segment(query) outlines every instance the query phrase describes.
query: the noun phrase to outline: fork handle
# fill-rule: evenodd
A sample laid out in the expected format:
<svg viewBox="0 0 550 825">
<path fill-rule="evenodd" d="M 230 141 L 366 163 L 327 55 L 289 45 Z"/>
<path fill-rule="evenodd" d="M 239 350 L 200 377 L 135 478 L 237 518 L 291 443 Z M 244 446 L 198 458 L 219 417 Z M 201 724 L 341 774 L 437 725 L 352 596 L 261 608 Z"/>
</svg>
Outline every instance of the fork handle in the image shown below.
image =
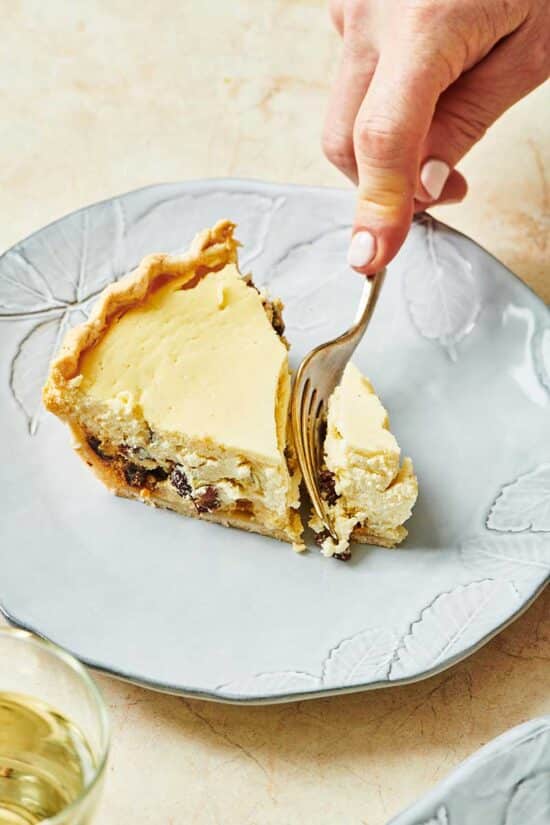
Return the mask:
<svg viewBox="0 0 550 825">
<path fill-rule="evenodd" d="M 353 327 L 364 326 L 368 323 L 373 312 L 386 274 L 386 269 L 384 268 L 369 278 L 365 277 L 362 292 L 353 325 Z"/>
</svg>

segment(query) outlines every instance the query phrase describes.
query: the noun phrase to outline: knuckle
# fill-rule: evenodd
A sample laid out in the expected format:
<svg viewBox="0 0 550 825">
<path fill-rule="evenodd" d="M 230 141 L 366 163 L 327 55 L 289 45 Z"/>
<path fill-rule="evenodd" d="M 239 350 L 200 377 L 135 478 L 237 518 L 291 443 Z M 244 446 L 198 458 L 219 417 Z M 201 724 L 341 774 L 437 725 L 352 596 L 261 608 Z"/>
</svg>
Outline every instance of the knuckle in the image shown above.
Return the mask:
<svg viewBox="0 0 550 825">
<path fill-rule="evenodd" d="M 364 154 L 375 162 L 393 164 L 407 153 L 407 147 L 411 145 L 411 138 L 415 138 L 412 132 L 405 136 L 400 125 L 390 116 L 379 116 L 366 116 L 357 120 L 354 129 L 354 141 Z"/>
<path fill-rule="evenodd" d="M 448 87 L 461 73 L 465 65 L 471 62 L 470 52 L 477 50 L 473 43 L 478 39 L 478 25 L 475 19 L 470 21 L 466 7 L 458 14 L 451 4 L 435 0 L 406 0 L 401 24 L 408 48 L 416 53 L 426 72 L 441 90 Z"/>
<path fill-rule="evenodd" d="M 358 41 L 358 44 L 364 44 L 371 40 L 375 33 L 377 27 L 374 4 L 368 0 L 344 0 L 343 15 L 343 25 L 344 39 Z"/>
<path fill-rule="evenodd" d="M 341 169 L 348 168 L 354 164 L 354 152 L 352 136 L 341 133 L 331 127 L 324 130 L 322 137 L 322 148 L 325 155 L 332 164 Z"/>
<path fill-rule="evenodd" d="M 357 0 L 348 0 L 343 16 L 342 29 L 344 36 L 344 43 L 347 53 L 354 57 L 362 58 L 369 50 L 369 38 L 367 32 L 368 19 L 364 2 L 357 2 Z"/>
<path fill-rule="evenodd" d="M 445 11 L 445 5 L 435 0 L 405 0 L 403 10 L 406 18 L 413 23 L 414 27 L 424 32 L 426 26 L 431 27 L 437 19 L 439 19 Z"/>
<path fill-rule="evenodd" d="M 357 64 L 364 61 L 369 52 L 369 45 L 366 39 L 362 36 L 360 32 L 356 32 L 350 25 L 346 29 L 346 34 L 343 45 L 344 55 L 350 63 Z"/>
<path fill-rule="evenodd" d="M 442 114 L 445 119 L 450 142 L 453 148 L 459 156 L 463 154 L 465 148 L 468 148 L 479 140 L 485 133 L 493 119 L 486 109 L 472 101 L 462 103 L 461 108 L 443 109 Z"/>
<path fill-rule="evenodd" d="M 385 154 L 391 144 L 395 142 L 390 121 L 386 120 L 367 118 L 363 118 L 356 122 L 354 130 L 354 137 L 357 144 L 370 155 L 377 157 Z"/>
<path fill-rule="evenodd" d="M 440 48 L 434 50 L 433 58 L 434 70 L 437 76 L 438 82 L 438 88 L 442 91 L 449 87 L 461 75 L 461 68 L 469 62 L 468 53 L 468 45 L 466 40 L 457 40 L 450 54 L 446 49 Z"/>
</svg>

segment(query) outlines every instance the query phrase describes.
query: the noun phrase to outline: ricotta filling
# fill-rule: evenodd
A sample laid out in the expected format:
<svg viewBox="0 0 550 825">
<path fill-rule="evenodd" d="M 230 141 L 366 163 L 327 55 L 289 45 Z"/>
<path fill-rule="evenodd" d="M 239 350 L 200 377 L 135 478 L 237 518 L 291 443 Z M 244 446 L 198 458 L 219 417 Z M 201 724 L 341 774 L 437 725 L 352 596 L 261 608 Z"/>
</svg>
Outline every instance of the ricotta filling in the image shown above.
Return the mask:
<svg viewBox="0 0 550 825">
<path fill-rule="evenodd" d="M 288 463 L 290 377 L 286 345 L 272 327 L 265 308 L 265 299 L 240 274 L 233 263 L 188 284 L 188 276 L 172 279 L 113 323 L 96 345 L 82 354 L 78 374 L 69 384 L 79 424 L 92 439 L 98 455 L 115 462 L 124 460 L 148 472 L 148 483 L 162 498 L 186 497 L 220 511 L 236 509 L 275 529 L 288 529 L 290 519 L 297 526 L 289 511 L 299 507 L 299 476 Z"/>
<path fill-rule="evenodd" d="M 348 546 L 355 529 L 371 543 L 393 546 L 403 540 L 408 533 L 402 524 L 409 518 L 418 493 L 418 487 L 411 460 L 406 457 L 401 466 L 400 449 L 394 436 L 390 431 L 387 413 L 367 380 L 351 362 L 346 368 L 341 382 L 329 400 L 326 437 L 324 446 L 325 474 L 325 496 L 338 539 L 335 543 L 314 514 L 309 523 L 317 535 L 317 540 L 325 556 L 337 555 L 346 558 L 349 554 Z"/>
</svg>

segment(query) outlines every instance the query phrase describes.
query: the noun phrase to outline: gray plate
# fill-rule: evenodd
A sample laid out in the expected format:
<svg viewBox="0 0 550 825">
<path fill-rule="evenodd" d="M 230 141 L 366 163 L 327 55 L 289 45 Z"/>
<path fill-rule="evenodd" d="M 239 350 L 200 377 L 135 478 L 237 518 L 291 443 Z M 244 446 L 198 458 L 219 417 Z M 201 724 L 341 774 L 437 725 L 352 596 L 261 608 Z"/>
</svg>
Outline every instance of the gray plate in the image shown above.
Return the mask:
<svg viewBox="0 0 550 825">
<path fill-rule="evenodd" d="M 93 666 L 158 689 L 228 701 L 273 701 L 389 685 L 428 676 L 465 657 L 518 615 L 544 586 L 550 567 L 550 322 L 547 308 L 509 271 L 471 241 L 426 217 L 417 222 L 400 256 L 392 266 L 376 315 L 355 359 L 382 396 L 405 454 L 413 456 L 421 490 L 406 543 L 398 550 L 358 547 L 350 564 L 327 560 L 314 551 L 300 556 L 276 541 L 183 518 L 110 496 L 70 450 L 67 428 L 40 408 L 40 391 L 49 361 L 67 327 L 82 320 L 102 288 L 138 263 L 146 252 L 183 250 L 196 231 L 225 216 L 237 221 L 242 242 L 241 268 L 286 301 L 286 320 L 294 364 L 310 347 L 344 330 L 352 319 L 362 282 L 344 264 L 353 207 L 352 192 L 226 180 L 152 186 L 75 212 L 26 239 L 0 257 L 1 433 L 0 601 L 6 617 L 59 643 Z"/>
<path fill-rule="evenodd" d="M 393 819 L 389 825 L 550 825 L 550 716 L 532 720 L 508 731 L 485 746 L 468 759 L 424 797 L 405 812 Z"/>
</svg>

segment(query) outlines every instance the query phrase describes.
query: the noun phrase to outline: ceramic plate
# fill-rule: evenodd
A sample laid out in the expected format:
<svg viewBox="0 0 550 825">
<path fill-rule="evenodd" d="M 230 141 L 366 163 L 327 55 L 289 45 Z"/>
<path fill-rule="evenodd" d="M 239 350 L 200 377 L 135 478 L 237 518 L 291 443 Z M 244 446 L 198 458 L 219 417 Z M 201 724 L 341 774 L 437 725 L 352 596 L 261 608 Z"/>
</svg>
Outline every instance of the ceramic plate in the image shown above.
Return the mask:
<svg viewBox="0 0 550 825">
<path fill-rule="evenodd" d="M 390 825 L 547 825 L 550 821 L 550 717 L 532 720 L 508 731 L 484 747 L 466 761 L 422 799 L 404 813 L 391 820 Z"/>
<path fill-rule="evenodd" d="M 543 587 L 550 569 L 550 324 L 548 309 L 509 271 L 472 242 L 426 216 L 418 221 L 388 276 L 376 315 L 354 360 L 373 382 L 390 413 L 392 425 L 405 454 L 413 456 L 421 490 L 405 544 L 395 551 L 360 547 L 348 564 L 322 558 L 316 550 L 300 555 L 277 541 L 184 518 L 110 496 L 71 451 L 67 428 L 41 409 L 40 392 L 50 360 L 67 328 L 83 319 L 103 287 L 136 265 L 146 252 L 184 250 L 195 232 L 225 216 L 237 221 L 242 242 L 241 268 L 286 302 L 286 320 L 294 365 L 312 346 L 348 328 L 355 311 L 362 279 L 346 269 L 345 254 L 353 209 L 353 192 L 220 180 L 152 186 L 75 212 L 31 236 L 0 257 L 1 435 L 0 601 L 6 617 L 59 643 L 90 665 L 151 687 L 221 700 L 261 702 L 384 686 L 428 676 L 464 658 L 520 613 Z"/>
</svg>

